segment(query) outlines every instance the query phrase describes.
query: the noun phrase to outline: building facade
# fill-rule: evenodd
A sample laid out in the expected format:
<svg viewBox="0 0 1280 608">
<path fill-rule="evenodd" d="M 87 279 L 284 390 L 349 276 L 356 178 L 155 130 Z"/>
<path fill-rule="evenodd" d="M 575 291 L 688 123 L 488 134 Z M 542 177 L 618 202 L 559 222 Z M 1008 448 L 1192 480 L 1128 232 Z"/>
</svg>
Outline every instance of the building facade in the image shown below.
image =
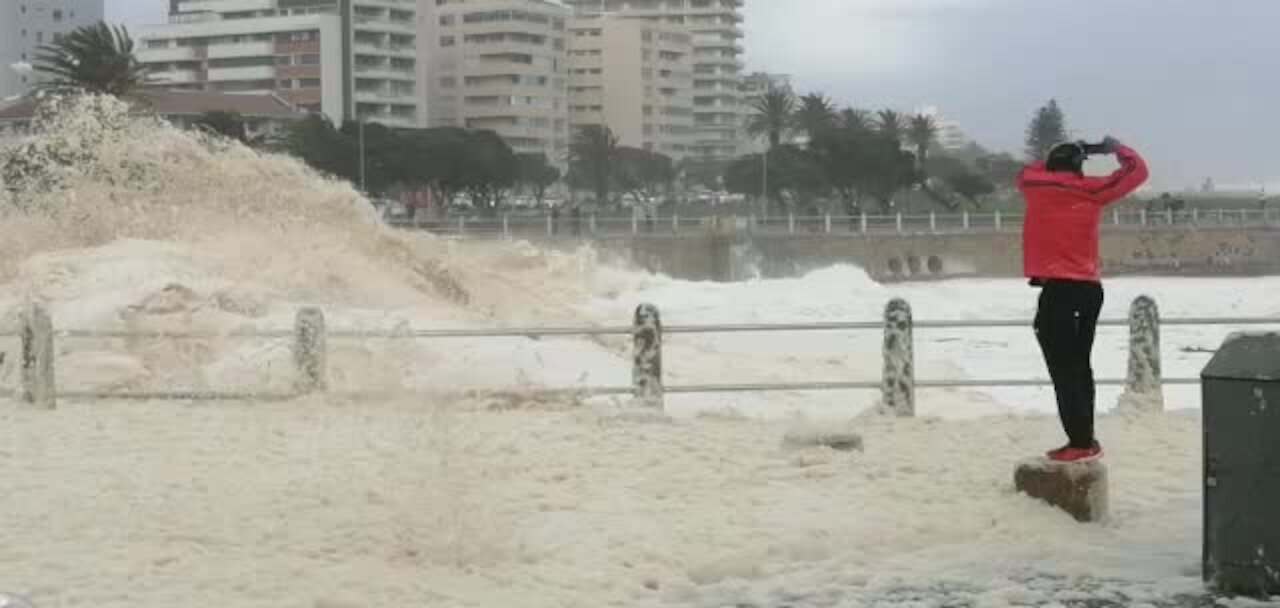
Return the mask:
<svg viewBox="0 0 1280 608">
<path fill-rule="evenodd" d="M 566 33 L 570 12 L 564 5 L 544 0 L 435 0 L 434 12 L 426 27 L 432 58 L 428 83 L 432 126 L 491 130 L 497 133 L 518 153 L 543 153 L 553 164 L 564 165 L 567 160 L 569 140 L 567 43 Z"/>
<path fill-rule="evenodd" d="M 621 17 L 647 20 L 685 28 L 692 36 L 693 53 L 694 121 L 695 128 L 694 155 L 702 158 L 722 160 L 734 158 L 744 151 L 742 129 L 744 111 L 741 101 L 742 44 L 743 0 L 564 0 L 582 16 L 605 14 Z"/>
<path fill-rule="evenodd" d="M 104 18 L 104 0 L 2 0 L 0 4 L 0 100 L 26 93 L 39 77 L 30 68 L 41 45 L 52 43 L 61 36 L 73 29 L 100 21 Z"/>
<path fill-rule="evenodd" d="M 621 145 L 658 152 L 678 160 L 693 154 L 694 122 L 692 56 L 692 36 L 685 29 L 641 20 L 606 16 L 575 18 L 570 24 L 568 40 L 570 81 L 569 92 L 569 115 L 572 126 L 608 125 L 618 137 Z"/>
<path fill-rule="evenodd" d="M 321 112 L 335 122 L 360 119 L 397 127 L 421 127 L 427 124 L 426 92 L 422 81 L 425 50 L 418 40 L 421 20 L 420 0 L 177 0 L 172 3 L 168 24 L 144 28 L 138 56 L 150 69 L 158 87 L 187 91 L 275 93 L 306 111 Z"/>
<path fill-rule="evenodd" d="M 937 138 L 938 146 L 947 151 L 954 151 L 963 149 L 970 145 L 973 141 L 966 133 L 958 122 L 943 115 L 936 106 L 923 106 L 916 109 L 912 115 L 925 115 L 933 118 L 938 129 Z"/>
</svg>

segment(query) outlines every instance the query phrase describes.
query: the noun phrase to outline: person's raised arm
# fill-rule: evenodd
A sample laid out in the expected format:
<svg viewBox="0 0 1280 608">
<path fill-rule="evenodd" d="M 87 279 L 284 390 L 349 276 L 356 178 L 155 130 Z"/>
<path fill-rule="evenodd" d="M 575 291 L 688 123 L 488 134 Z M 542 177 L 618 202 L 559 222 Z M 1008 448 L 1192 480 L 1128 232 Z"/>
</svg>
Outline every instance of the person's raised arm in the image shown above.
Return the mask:
<svg viewBox="0 0 1280 608">
<path fill-rule="evenodd" d="M 1119 169 L 1107 177 L 1090 177 L 1085 179 L 1084 187 L 1095 199 L 1099 204 L 1106 205 L 1116 202 L 1135 191 L 1149 179 L 1149 169 L 1143 158 L 1134 150 L 1111 137 L 1107 137 L 1103 143 L 1103 152 L 1115 155 L 1120 165 Z"/>
</svg>

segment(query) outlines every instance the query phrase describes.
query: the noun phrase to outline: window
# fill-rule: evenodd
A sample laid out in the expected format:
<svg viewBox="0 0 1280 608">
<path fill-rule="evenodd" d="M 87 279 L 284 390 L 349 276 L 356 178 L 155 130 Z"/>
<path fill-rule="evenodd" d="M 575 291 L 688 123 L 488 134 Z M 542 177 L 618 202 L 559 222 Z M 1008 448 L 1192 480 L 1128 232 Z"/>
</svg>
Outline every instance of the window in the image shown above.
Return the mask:
<svg viewBox="0 0 1280 608">
<path fill-rule="evenodd" d="M 61 23 L 63 20 L 63 11 L 59 9 L 52 10 L 52 18 L 55 23 Z"/>
<path fill-rule="evenodd" d="M 37 44 L 38 43 L 42 43 L 44 40 L 43 32 L 37 32 L 36 37 Z"/>
<path fill-rule="evenodd" d="M 440 39 L 440 47 L 450 47 L 455 46 L 456 40 L 454 36 L 442 36 Z"/>
</svg>

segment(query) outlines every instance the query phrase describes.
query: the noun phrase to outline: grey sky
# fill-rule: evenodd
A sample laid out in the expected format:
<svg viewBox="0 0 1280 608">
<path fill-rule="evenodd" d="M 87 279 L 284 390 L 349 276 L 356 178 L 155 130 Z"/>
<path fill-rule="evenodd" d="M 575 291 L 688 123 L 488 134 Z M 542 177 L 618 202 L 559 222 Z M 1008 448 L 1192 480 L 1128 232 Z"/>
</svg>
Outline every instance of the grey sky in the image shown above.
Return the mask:
<svg viewBox="0 0 1280 608">
<path fill-rule="evenodd" d="M 797 90 L 825 92 L 841 103 L 875 108 L 888 105 L 908 109 L 925 104 L 936 105 L 987 147 L 1020 152 L 1024 128 L 1034 109 L 1053 96 L 1063 105 L 1075 135 L 1092 139 L 1110 132 L 1144 151 L 1153 163 L 1154 181 L 1162 187 L 1192 186 L 1212 175 L 1218 183 L 1247 185 L 1267 181 L 1280 190 L 1280 155 L 1271 150 L 1280 144 L 1280 83 L 1274 75 L 1274 59 L 1280 56 L 1280 37 L 1273 32 L 1280 21 L 1279 0 L 747 0 L 747 68 L 792 74 Z M 136 24 L 163 20 L 166 0 L 106 0 L 109 18 Z"/>
</svg>

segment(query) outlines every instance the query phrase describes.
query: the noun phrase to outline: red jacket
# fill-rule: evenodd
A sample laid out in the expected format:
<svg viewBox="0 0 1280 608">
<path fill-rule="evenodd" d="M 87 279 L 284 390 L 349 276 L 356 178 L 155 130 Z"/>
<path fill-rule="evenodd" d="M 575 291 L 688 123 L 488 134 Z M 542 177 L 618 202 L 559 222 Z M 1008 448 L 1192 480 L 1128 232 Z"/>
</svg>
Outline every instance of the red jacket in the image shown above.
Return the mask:
<svg viewBox="0 0 1280 608">
<path fill-rule="evenodd" d="M 1048 172 L 1043 161 L 1024 167 L 1016 182 L 1027 203 L 1023 232 L 1024 248 L 1024 270 L 1026 277 L 1033 279 L 1063 279 L 1100 282 L 1099 231 L 1103 208 L 1133 192 L 1148 179 L 1149 171 L 1143 159 L 1132 149 L 1121 145 L 1116 154 L 1121 167 L 1108 177 L 1087 177 L 1068 172 Z"/>
</svg>

